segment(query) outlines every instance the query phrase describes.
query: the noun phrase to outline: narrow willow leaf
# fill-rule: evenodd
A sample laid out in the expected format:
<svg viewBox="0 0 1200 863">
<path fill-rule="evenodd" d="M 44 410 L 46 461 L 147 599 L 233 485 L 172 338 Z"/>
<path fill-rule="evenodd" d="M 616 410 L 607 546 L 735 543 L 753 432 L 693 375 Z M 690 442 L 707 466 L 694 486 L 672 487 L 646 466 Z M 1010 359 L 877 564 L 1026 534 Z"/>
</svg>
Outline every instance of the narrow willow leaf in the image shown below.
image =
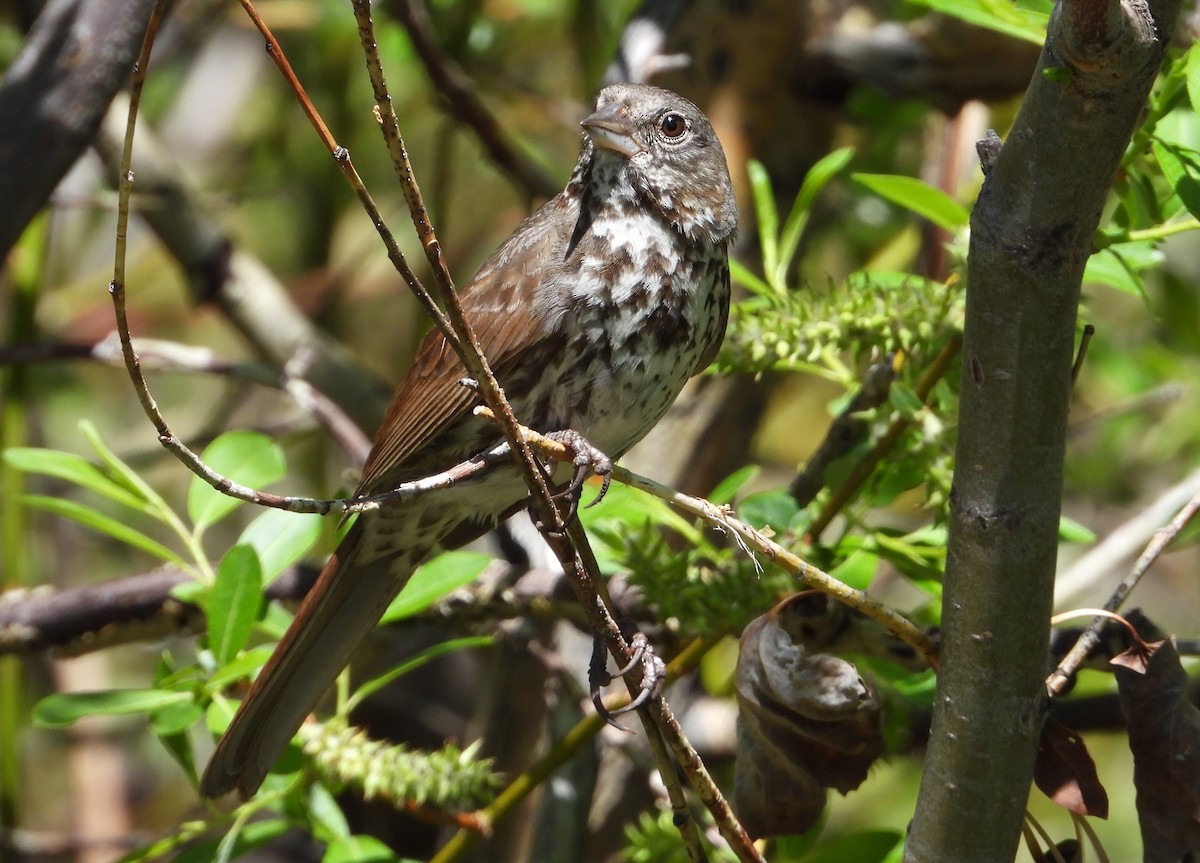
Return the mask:
<svg viewBox="0 0 1200 863">
<path fill-rule="evenodd" d="M 1081 544 L 1089 544 L 1095 542 L 1097 538 L 1096 534 L 1084 525 L 1065 516 L 1060 516 L 1059 535 L 1060 541 Z"/>
<path fill-rule="evenodd" d="M 77 502 L 61 498 L 35 495 L 27 495 L 21 497 L 25 503 L 67 518 L 126 544 L 139 549 L 187 570 L 188 566 L 181 557 L 169 548 L 154 540 L 123 522 L 99 512 Z"/>
<path fill-rule="evenodd" d="M 118 482 L 125 485 L 131 492 L 147 501 L 149 507 L 148 512 L 164 523 L 171 524 L 178 521 L 173 511 L 157 492 L 105 444 L 94 424 L 87 420 L 81 420 L 78 428 L 108 468 L 113 478 Z"/>
<path fill-rule="evenodd" d="M 776 271 L 778 264 L 778 216 L 774 196 L 766 169 L 761 162 L 752 159 L 747 162 L 747 170 L 751 186 L 762 255 L 764 273 L 772 274 Z"/>
<path fill-rule="evenodd" d="M 846 147 L 830 152 L 809 169 L 784 225 L 780 239 L 779 257 L 775 278 L 775 284 L 783 284 L 789 267 L 795 254 L 816 198 L 829 182 L 848 165 L 854 154 L 853 147 Z"/>
<path fill-rule="evenodd" d="M 897 205 L 906 208 L 951 233 L 969 222 L 969 213 L 967 209 L 943 191 L 915 178 L 897 175 L 855 173 L 852 178 L 876 194 Z"/>
<path fill-rule="evenodd" d="M 756 465 L 747 465 L 740 468 L 721 481 L 712 492 L 708 495 L 707 500 L 715 505 L 720 506 L 731 502 L 739 490 L 748 482 L 758 475 L 761 469 Z"/>
<path fill-rule="evenodd" d="M 270 581 L 309 552 L 320 537 L 322 520 L 318 515 L 294 513 L 277 509 L 265 509 L 244 529 L 237 544 L 251 546 L 257 552 L 264 582 Z"/>
<path fill-rule="evenodd" d="M 775 291 L 767 282 L 757 276 L 743 264 L 736 260 L 731 258 L 729 262 L 731 275 L 733 282 L 740 285 L 758 296 L 775 296 Z"/>
<path fill-rule="evenodd" d="M 211 469 L 236 482 L 257 489 L 279 480 L 285 475 L 286 469 L 283 453 L 277 444 L 265 435 L 249 431 L 234 431 L 220 435 L 203 451 L 202 458 Z M 218 491 L 198 477 L 193 477 L 188 493 L 187 511 L 198 534 L 231 512 L 242 502 Z"/>
<path fill-rule="evenodd" d="M 209 599 L 207 611 L 209 638 L 209 645 L 218 662 L 223 665 L 236 657 L 248 641 L 254 622 L 258 618 L 262 601 L 262 575 L 258 557 L 254 549 L 247 545 L 235 545 L 224 557 L 219 564 Z"/>
<path fill-rule="evenodd" d="M 65 480 L 139 512 L 148 512 L 150 508 L 143 497 L 107 475 L 92 462 L 76 454 L 40 448 L 13 447 L 4 452 L 5 461 L 12 467 L 27 473 L 35 473 Z"/>
<path fill-rule="evenodd" d="M 192 699 L 191 693 L 157 689 L 129 689 L 62 693 L 53 694 L 41 700 L 34 708 L 33 717 L 36 725 L 43 727 L 66 727 L 85 717 L 95 715 L 122 715 L 153 712 L 175 705 L 189 703 Z"/>
</svg>

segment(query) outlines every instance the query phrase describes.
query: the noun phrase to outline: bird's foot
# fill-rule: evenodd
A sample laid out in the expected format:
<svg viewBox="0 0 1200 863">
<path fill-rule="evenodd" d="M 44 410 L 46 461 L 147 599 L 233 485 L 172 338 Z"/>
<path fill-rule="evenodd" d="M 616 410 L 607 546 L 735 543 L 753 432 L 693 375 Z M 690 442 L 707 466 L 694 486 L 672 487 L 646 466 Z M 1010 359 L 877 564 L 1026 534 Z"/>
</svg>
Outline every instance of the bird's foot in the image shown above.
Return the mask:
<svg viewBox="0 0 1200 863">
<path fill-rule="evenodd" d="M 594 637 L 593 653 L 589 669 L 589 681 L 592 702 L 598 714 L 607 724 L 624 731 L 631 731 L 616 721 L 614 717 L 640 709 L 661 694 L 666 679 L 666 666 L 663 660 L 656 655 L 646 636 L 640 632 L 634 634 L 630 640 L 632 655 L 627 665 L 610 674 L 607 669 L 604 639 L 598 635 Z M 601 688 L 641 667 L 640 692 L 628 705 L 612 710 L 606 708 L 601 697 Z"/>
<path fill-rule="evenodd" d="M 600 477 L 602 482 L 599 494 L 586 506 L 591 507 L 599 503 L 605 496 L 611 483 L 613 467 L 613 462 L 606 454 L 591 444 L 580 432 L 569 429 L 548 433 L 545 438 L 561 444 L 571 450 L 573 454 L 572 462 L 574 472 L 566 487 L 555 495 L 556 499 L 566 499 L 569 506 L 564 521 L 569 521 L 577 512 L 584 482 L 590 474 Z"/>
</svg>

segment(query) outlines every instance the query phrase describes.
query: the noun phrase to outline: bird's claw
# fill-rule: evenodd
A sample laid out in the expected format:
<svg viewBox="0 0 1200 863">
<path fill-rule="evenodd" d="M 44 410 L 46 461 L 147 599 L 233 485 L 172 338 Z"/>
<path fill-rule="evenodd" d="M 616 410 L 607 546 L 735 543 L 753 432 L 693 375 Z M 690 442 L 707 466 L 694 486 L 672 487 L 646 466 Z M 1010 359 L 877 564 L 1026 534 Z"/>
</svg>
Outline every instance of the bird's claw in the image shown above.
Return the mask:
<svg viewBox="0 0 1200 863">
<path fill-rule="evenodd" d="M 666 665 L 654 652 L 646 636 L 640 632 L 633 635 L 629 642 L 632 652 L 629 662 L 623 667 L 610 674 L 606 667 L 606 657 L 604 641 L 600 636 L 595 636 L 589 672 L 591 699 L 598 715 L 608 724 L 622 731 L 632 730 L 617 722 L 614 717 L 638 710 L 660 695 L 665 682 Z M 629 704 L 615 709 L 610 709 L 605 706 L 601 697 L 601 688 L 637 669 L 640 665 L 642 673 L 639 693 Z"/>
<path fill-rule="evenodd" d="M 605 496 L 611 484 L 613 465 L 612 460 L 577 431 L 567 429 L 550 433 L 546 437 L 570 449 L 573 454 L 572 463 L 574 470 L 572 477 L 566 486 L 555 495 L 555 499 L 567 499 L 569 507 L 565 520 L 569 520 L 576 514 L 584 482 L 590 474 L 600 477 L 602 483 L 599 493 L 587 506 L 589 508 L 599 503 Z"/>
</svg>

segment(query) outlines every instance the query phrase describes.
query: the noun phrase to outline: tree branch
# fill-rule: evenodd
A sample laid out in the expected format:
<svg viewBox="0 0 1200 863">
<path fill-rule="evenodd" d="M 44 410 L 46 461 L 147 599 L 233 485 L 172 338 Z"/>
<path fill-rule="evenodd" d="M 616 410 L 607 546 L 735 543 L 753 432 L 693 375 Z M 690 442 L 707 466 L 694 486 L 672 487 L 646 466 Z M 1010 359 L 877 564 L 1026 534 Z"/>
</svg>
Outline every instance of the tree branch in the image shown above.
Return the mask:
<svg viewBox="0 0 1200 863">
<path fill-rule="evenodd" d="M 34 215 L 41 209 L 58 183 L 90 143 L 113 96 L 126 82 L 150 13 L 153 0 L 50 0 L 38 17 L 20 54 L 5 74 L 0 92 L 0 202 L 0 260 L 4 259 Z"/>
<path fill-rule="evenodd" d="M 1052 19 L 1040 63 L 1010 135 L 988 173 L 971 221 L 960 425 L 945 582 L 942 658 L 929 752 L 906 850 L 905 861 L 1011 861 L 1015 854 L 1046 702 L 1044 679 L 1061 504 L 1063 465 L 1076 317 L 1082 275 L 1107 193 L 1164 55 L 1180 5 L 1174 0 L 1114 2 L 1063 0 Z"/>
</svg>

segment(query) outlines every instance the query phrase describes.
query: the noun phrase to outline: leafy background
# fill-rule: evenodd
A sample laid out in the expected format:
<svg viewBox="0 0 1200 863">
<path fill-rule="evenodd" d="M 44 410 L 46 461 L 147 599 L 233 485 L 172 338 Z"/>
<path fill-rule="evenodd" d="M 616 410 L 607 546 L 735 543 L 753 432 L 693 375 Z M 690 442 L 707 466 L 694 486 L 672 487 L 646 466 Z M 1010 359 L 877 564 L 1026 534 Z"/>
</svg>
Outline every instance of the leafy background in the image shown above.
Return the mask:
<svg viewBox="0 0 1200 863">
<path fill-rule="evenodd" d="M 952 128 L 935 94 L 898 100 L 869 85 L 853 88 L 839 105 L 822 187 L 805 192 L 755 161 L 734 163 L 746 226 L 738 250 L 742 297 L 718 371 L 767 386 L 767 405 L 743 459 L 761 468 L 738 489 L 739 512 L 788 536 L 800 536 L 823 501 L 801 511 L 781 493 L 870 363 L 900 345 L 909 359 L 890 401 L 869 416 L 876 432 L 897 413 L 917 419 L 888 464 L 814 554 L 927 622 L 936 620 L 940 514 L 948 487 L 956 366 L 934 392 L 934 411 L 910 397 L 920 372 L 960 324 L 962 231 L 981 176 L 968 164 L 937 189 L 908 178 L 930 177 Z M 144 115 L 236 246 L 252 251 L 285 284 L 298 305 L 383 381 L 399 380 L 426 324 L 394 274 L 368 222 L 262 52 L 261 41 L 238 10 L 219 4 L 181 3 L 150 74 Z M 263 515 L 216 500 L 162 454 L 119 366 L 48 362 L 3 368 L 3 444 L 63 451 L 108 468 L 100 479 L 79 462 L 37 463 L 37 452 L 17 449 L 0 466 L 0 548 L 6 587 L 94 583 L 151 569 L 169 554 L 203 576 L 234 570 L 233 595 L 202 600 L 244 612 L 209 637 L 216 665 L 233 660 L 250 635 L 258 605 L 237 600 L 256 564 L 262 580 L 304 553 L 316 560 L 333 546 L 335 525 L 312 518 Z M 1200 175 L 1200 62 L 1193 47 L 1165 74 L 1115 185 L 1089 270 L 1081 319 L 1097 327 L 1074 397 L 1065 511 L 1072 521 L 1100 538 L 1197 464 L 1200 249 L 1194 239 Z M 460 63 L 523 155 L 556 179 L 567 175 L 576 153 L 577 127 L 634 4 L 443 0 L 432 5 L 439 41 Z M 111 331 L 112 192 L 95 155 L 82 160 L 8 259 L 0 317 L 10 343 L 103 340 Z M 53 727 L 55 701 L 32 704 L 56 689 L 144 688 L 192 662 L 193 640 L 177 636 L 62 661 L 2 661 L 5 821 L 33 831 L 68 832 L 77 821 L 71 790 L 72 740 Z M 399 25 L 381 25 L 381 44 L 403 129 L 451 266 L 461 282 L 529 211 L 529 198 L 495 168 L 470 130 L 445 110 Z M 198 445 L 216 438 L 215 462 L 252 464 L 256 475 L 238 477 L 284 492 L 322 496 L 353 485 L 352 464 L 314 423 L 280 393 L 214 376 L 159 372 L 151 383 L 179 435 Z M 313 99 L 377 197 L 412 262 L 422 260 L 377 131 L 354 25 L 345 4 L 331 0 L 279 0 L 261 5 Z M 640 505 L 619 494 L 591 519 L 610 566 L 637 564 L 662 617 L 682 621 L 682 632 L 735 632 L 785 587 L 710 540 L 685 556 L 624 520 Z M 129 282 L 134 333 L 208 348 L 225 360 L 254 360 L 253 352 L 215 309 L 192 302 L 184 275 L 147 231 L 134 224 Z M 112 756 L 128 787 L 128 828 L 143 837 L 168 833 L 197 814 L 193 788 L 141 721 L 94 717 L 75 731 Z M 847 859 L 835 843 L 894 846 L 870 830 L 902 831 L 910 815 L 920 761 L 899 753 L 876 767 L 863 789 L 832 801 L 817 851 L 780 845 L 780 859 Z M 1160 563 L 1136 600 L 1168 632 L 1190 633 L 1200 611 L 1191 541 Z M 1096 826 L 1114 860 L 1137 854 L 1128 753 L 1120 736 L 1094 732 L 1087 737 L 1113 804 L 1113 820 Z M 1046 10 L 981 2 L 936 2 L 927 7 L 1037 41 Z M 711 696 L 729 698 L 732 650 L 727 642 L 706 657 L 699 676 Z M 189 696 L 154 705 L 185 712 L 154 716 L 164 742 L 200 715 Z M 0 30 L 0 68 L 11 62 L 23 38 L 12 22 Z M 647 823 L 627 851 L 654 860 L 658 828 Z M 1012 97 L 993 103 L 985 123 L 1004 133 L 1016 105 Z M 1034 793 L 1030 808 L 1065 836 L 1065 817 Z M 1108 675 L 1086 673 L 1075 697 L 1111 690 Z M 914 3 L 874 12 L 903 21 L 926 13 Z M 82 712 L 147 710 L 146 703 L 83 705 Z M 1093 584 L 1071 604 L 1100 605 L 1105 586 Z M 225 551 L 245 540 L 259 549 L 253 564 Z M 696 584 L 696 572 L 713 558 L 720 578 Z M 1064 543 L 1064 567 L 1087 546 Z M 269 631 L 285 622 L 276 608 L 262 624 Z M 289 531 L 279 555 L 266 547 Z"/>
</svg>

